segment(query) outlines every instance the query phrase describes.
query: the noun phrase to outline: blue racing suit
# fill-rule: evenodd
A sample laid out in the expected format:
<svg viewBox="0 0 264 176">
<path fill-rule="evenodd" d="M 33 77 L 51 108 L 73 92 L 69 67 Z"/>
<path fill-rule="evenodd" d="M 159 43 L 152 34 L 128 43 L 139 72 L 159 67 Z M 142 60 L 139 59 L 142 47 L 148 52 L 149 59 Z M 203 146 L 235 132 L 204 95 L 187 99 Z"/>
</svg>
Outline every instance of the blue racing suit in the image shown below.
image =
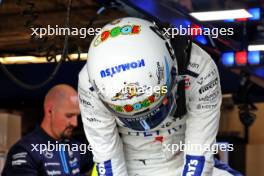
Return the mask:
<svg viewBox="0 0 264 176">
<path fill-rule="evenodd" d="M 10 150 L 8 154 L 6 162 L 1 176 L 15 176 L 19 175 L 34 176 L 53 176 L 57 175 L 66 176 L 75 176 L 80 175 L 86 171 L 92 168 L 93 165 L 91 152 L 87 150 L 81 154 L 78 146 L 81 146 L 81 144 L 73 140 L 69 140 L 57 141 L 52 138 L 46 134 L 44 130 L 39 127 L 37 127 L 33 132 L 27 135 L 18 141 Z M 46 147 L 51 146 L 48 148 Z"/>
</svg>

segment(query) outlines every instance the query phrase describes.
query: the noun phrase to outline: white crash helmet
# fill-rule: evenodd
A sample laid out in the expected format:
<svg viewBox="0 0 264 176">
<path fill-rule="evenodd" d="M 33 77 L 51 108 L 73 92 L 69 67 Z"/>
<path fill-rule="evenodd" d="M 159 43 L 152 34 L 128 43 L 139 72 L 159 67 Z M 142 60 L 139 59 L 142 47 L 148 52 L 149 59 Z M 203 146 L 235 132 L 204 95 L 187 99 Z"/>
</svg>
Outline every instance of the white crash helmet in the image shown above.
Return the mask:
<svg viewBox="0 0 264 176">
<path fill-rule="evenodd" d="M 177 64 L 168 37 L 161 34 L 160 30 L 154 23 L 138 18 L 129 17 L 116 20 L 104 26 L 99 34 L 93 39 L 88 52 L 87 68 L 90 82 L 101 100 L 107 108 L 119 118 L 123 124 L 129 128 L 140 131 L 146 131 L 154 128 L 161 123 L 172 110 L 175 100 L 171 94 L 175 79 L 173 75 L 177 72 Z"/>
</svg>

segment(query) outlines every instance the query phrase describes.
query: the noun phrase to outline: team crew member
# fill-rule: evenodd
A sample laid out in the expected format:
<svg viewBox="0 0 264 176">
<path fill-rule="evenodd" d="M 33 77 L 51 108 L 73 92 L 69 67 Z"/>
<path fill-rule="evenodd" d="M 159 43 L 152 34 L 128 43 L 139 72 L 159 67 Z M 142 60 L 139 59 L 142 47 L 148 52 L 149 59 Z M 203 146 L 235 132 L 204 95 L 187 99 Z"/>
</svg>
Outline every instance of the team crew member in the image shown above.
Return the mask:
<svg viewBox="0 0 264 176">
<path fill-rule="evenodd" d="M 92 160 L 92 155 L 89 150 L 85 154 L 81 154 L 76 147 L 80 145 L 81 144 L 71 138 L 73 130 L 77 125 L 77 117 L 80 112 L 78 103 L 77 92 L 72 87 L 62 84 L 54 87 L 47 93 L 44 103 L 44 111 L 45 115 L 40 127 L 38 127 L 31 133 L 25 136 L 16 143 L 10 150 L 3 171 L 2 176 L 15 176 L 19 175 L 34 176 L 51 176 L 58 175 L 77 176 L 92 168 L 93 163 Z M 50 149 L 39 146 L 44 145 L 48 147 L 50 144 Z M 52 150 L 51 144 L 54 146 Z M 75 147 L 73 151 L 71 147 Z"/>
<path fill-rule="evenodd" d="M 225 176 L 232 175 L 231 172 L 214 167 L 213 152 L 205 149 L 214 145 L 219 123 L 221 100 L 222 100 L 219 76 L 216 65 L 209 55 L 196 45 L 192 43 L 189 63 L 187 67 L 187 78 L 178 74 L 179 69 L 176 56 L 178 51 L 173 51 L 170 39 L 154 24 L 145 20 L 136 18 L 123 18 L 106 25 L 100 34 L 94 38 L 89 48 L 87 63 L 80 72 L 78 89 L 82 119 L 87 138 L 92 146 L 98 175 L 117 176 L 182 176 L 205 176 L 218 175 Z M 181 116 L 174 115 L 181 108 L 178 103 L 180 92 L 184 90 L 187 112 Z M 182 151 L 176 149 L 176 143 L 179 147 L 182 143 L 200 145 L 200 150 L 196 150 L 190 147 Z M 181 79 L 186 79 L 186 90 L 178 89 Z"/>
</svg>

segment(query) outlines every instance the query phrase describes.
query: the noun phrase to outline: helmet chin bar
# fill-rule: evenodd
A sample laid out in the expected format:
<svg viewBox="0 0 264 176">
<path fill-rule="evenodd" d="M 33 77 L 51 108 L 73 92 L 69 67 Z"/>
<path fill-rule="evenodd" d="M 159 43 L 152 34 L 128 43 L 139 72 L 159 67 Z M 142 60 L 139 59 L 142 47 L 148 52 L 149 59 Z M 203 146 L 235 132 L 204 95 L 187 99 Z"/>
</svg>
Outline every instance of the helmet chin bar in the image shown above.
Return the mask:
<svg viewBox="0 0 264 176">
<path fill-rule="evenodd" d="M 135 112 L 134 114 L 127 115 L 120 113 L 119 113 L 115 111 L 110 107 L 109 106 L 106 102 L 103 102 L 103 100 L 101 100 L 107 108 L 108 109 L 112 112 L 115 116 L 123 118 L 140 118 L 145 116 L 149 114 L 150 113 L 151 113 L 161 105 L 163 101 L 166 97 L 165 95 L 164 97 L 161 97 L 163 98 L 159 100 L 160 102 L 154 107 L 150 109 L 151 108 L 148 108 L 144 110 L 139 112 Z"/>
<path fill-rule="evenodd" d="M 109 111 L 113 113 L 117 118 L 129 128 L 138 131 L 147 131 L 152 129 L 156 127 L 162 123 L 168 115 L 174 114 L 176 110 L 176 104 L 175 97 L 171 94 L 173 93 L 169 92 L 161 99 L 158 105 L 151 109 L 147 109 L 141 112 L 133 114 L 134 115 L 126 115 L 119 113 L 115 112 L 108 104 L 101 99 L 102 102 Z"/>
</svg>

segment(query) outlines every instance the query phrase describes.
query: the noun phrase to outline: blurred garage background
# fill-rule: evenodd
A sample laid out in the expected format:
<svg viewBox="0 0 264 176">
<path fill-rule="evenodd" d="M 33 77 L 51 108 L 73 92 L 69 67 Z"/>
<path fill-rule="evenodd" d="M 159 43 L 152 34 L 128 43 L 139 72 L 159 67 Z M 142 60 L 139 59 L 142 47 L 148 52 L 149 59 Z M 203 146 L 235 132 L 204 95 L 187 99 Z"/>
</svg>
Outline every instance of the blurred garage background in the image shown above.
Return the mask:
<svg viewBox="0 0 264 176">
<path fill-rule="evenodd" d="M 260 0 L 116 0 L 112 1 L 102 0 L 46 0 L 42 1 L 32 0 L 0 0 L 0 173 L 9 147 L 22 136 L 30 132 L 41 122 L 43 114 L 42 107 L 43 98 L 48 89 L 59 83 L 67 83 L 77 88 L 77 74 L 85 63 L 87 50 L 94 35 L 88 35 L 84 37 L 69 35 L 53 35 L 41 37 L 32 34 L 31 28 L 63 27 L 86 28 L 99 28 L 108 22 L 120 17 L 131 16 L 143 17 L 176 27 L 189 25 L 193 28 L 215 27 L 220 28 L 234 28 L 234 35 L 215 38 L 198 34 L 192 36 L 193 41 L 205 49 L 213 58 L 219 67 L 223 96 L 222 112 L 219 133 L 217 138 L 218 142 L 233 143 L 235 148 L 234 152 L 224 153 L 222 158 L 234 168 L 248 176 L 264 175 L 264 135 L 263 131 L 264 119 L 264 27 L 263 13 L 264 2 Z M 193 12 L 200 12 L 233 10 L 242 9 L 250 16 L 234 16 L 231 12 L 226 19 L 204 19 L 196 17 Z M 76 137 L 83 139 L 82 123 L 78 123 L 80 127 L 75 132 Z"/>
</svg>

